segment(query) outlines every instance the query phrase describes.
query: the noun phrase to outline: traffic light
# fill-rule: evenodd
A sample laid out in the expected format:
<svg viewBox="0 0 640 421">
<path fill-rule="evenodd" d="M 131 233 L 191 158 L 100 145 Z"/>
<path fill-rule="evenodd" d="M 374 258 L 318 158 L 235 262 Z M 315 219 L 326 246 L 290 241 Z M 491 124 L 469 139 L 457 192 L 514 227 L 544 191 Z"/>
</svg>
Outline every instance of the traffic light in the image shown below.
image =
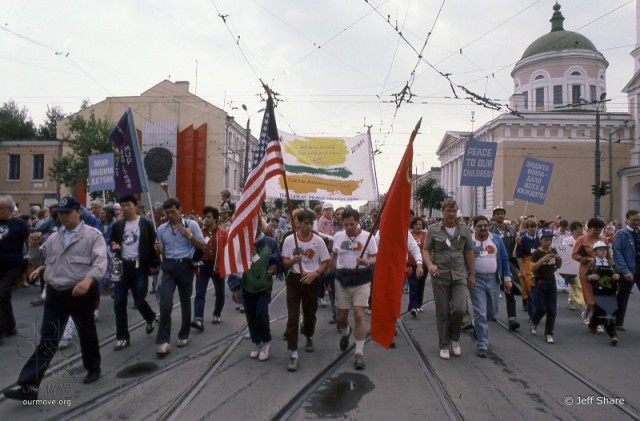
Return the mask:
<svg viewBox="0 0 640 421">
<path fill-rule="evenodd" d="M 599 187 L 594 184 L 594 185 L 591 186 L 592 190 L 592 194 L 595 195 L 596 195 L 599 190 Z"/>
<path fill-rule="evenodd" d="M 610 185 L 611 183 L 607 181 L 602 181 L 599 185 L 599 196 L 605 196 L 609 194 L 610 192 Z"/>
</svg>

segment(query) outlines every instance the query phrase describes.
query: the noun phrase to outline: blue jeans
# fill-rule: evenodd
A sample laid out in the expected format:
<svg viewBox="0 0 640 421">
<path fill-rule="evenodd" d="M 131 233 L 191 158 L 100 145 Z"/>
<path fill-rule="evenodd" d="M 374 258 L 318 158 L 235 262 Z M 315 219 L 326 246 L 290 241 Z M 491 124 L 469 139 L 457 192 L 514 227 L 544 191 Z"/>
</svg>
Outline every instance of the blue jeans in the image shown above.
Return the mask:
<svg viewBox="0 0 640 421">
<path fill-rule="evenodd" d="M 248 292 L 243 287 L 242 292 L 242 299 L 245 309 L 245 314 L 251 340 L 254 344 L 267 343 L 271 341 L 269 309 L 269 305 L 271 301 L 271 289 L 255 293 Z"/>
<path fill-rule="evenodd" d="M 146 298 L 148 287 L 148 276 L 144 270 L 135 267 L 135 262 L 123 261 L 123 268 L 121 280 L 115 283 L 114 298 L 114 307 L 116 322 L 116 339 L 121 340 L 130 340 L 128 325 L 128 315 L 127 311 L 128 293 L 130 288 L 134 304 L 143 318 L 147 323 L 151 323 L 155 318 L 156 314 L 151 308 Z"/>
<path fill-rule="evenodd" d="M 77 297 L 72 297 L 72 288 L 60 292 L 47 284 L 45 301 L 40 332 L 40 341 L 34 352 L 21 370 L 17 384 L 38 387 L 43 379 L 50 364 L 58 349 L 58 345 L 70 316 L 73 319 L 78 331 L 83 364 L 85 370 L 99 370 L 101 364 L 100 347 L 94 318 L 95 302 L 98 295 L 98 284 L 94 282 L 84 295 Z"/>
<path fill-rule="evenodd" d="M 408 311 L 413 309 L 417 309 L 421 307 L 423 303 L 424 291 L 428 272 L 425 270 L 422 278 L 417 278 L 417 267 L 412 267 L 412 271 L 408 278 L 409 290 L 409 298 Z"/>
<path fill-rule="evenodd" d="M 205 263 L 200 266 L 200 273 L 196 281 L 196 294 L 194 300 L 194 320 L 198 320 L 203 321 L 205 303 L 206 299 L 205 298 L 209 280 L 211 278 L 213 282 L 215 293 L 215 301 L 213 315 L 215 317 L 220 317 L 225 301 L 224 279 L 220 277 L 220 273 L 214 273 L 214 267 L 213 263 Z"/>
<path fill-rule="evenodd" d="M 156 338 L 156 344 L 161 344 L 170 342 L 171 334 L 171 315 L 173 307 L 173 298 L 177 287 L 180 302 L 182 319 L 180 329 L 178 333 L 178 339 L 188 339 L 190 331 L 191 305 L 191 296 L 193 289 L 193 268 L 190 262 L 178 262 L 164 261 L 162 264 L 162 277 L 161 282 L 156 294 L 160 296 L 160 321 L 158 331 Z"/>
<path fill-rule="evenodd" d="M 500 284 L 496 274 L 480 274 L 476 273 L 474 287 L 470 289 L 470 295 L 473 308 L 473 322 L 477 339 L 476 345 L 478 350 L 487 350 L 489 345 L 489 340 L 488 321 L 492 320 L 497 316 L 499 309 L 499 304 Z"/>
</svg>

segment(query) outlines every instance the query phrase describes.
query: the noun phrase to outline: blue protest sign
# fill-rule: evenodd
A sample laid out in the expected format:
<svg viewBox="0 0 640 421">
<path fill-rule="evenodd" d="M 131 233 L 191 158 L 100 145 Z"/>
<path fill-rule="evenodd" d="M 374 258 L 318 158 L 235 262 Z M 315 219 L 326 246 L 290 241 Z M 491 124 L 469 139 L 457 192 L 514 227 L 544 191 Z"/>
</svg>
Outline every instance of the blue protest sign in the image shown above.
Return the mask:
<svg viewBox="0 0 640 421">
<path fill-rule="evenodd" d="M 497 147 L 497 144 L 493 142 L 470 141 L 466 142 L 462 173 L 460 186 L 491 186 L 494 170 L 494 166 Z"/>
<path fill-rule="evenodd" d="M 104 153 L 106 154 L 94 155 L 89 156 L 89 178 L 88 182 L 89 186 L 89 191 L 91 192 L 115 189 L 114 168 L 114 153 Z"/>
<path fill-rule="evenodd" d="M 523 200 L 539 204 L 544 204 L 554 164 L 552 163 L 528 157 L 527 156 L 524 160 L 520 175 L 515 189 L 514 198 Z"/>
</svg>

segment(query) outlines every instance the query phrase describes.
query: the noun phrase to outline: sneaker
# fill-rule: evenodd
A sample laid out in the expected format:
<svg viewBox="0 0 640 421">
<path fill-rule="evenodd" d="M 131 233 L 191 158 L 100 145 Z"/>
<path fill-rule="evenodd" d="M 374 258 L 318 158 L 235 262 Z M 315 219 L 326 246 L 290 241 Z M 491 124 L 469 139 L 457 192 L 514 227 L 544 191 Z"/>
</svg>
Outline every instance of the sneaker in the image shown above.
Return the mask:
<svg viewBox="0 0 640 421">
<path fill-rule="evenodd" d="M 440 348 L 440 353 L 439 355 L 441 359 L 448 360 L 450 359 L 450 353 L 448 348 L 442 348 L 441 350 Z"/>
<path fill-rule="evenodd" d="M 99 310 L 95 310 L 94 313 L 94 320 L 95 322 L 99 321 Z"/>
<path fill-rule="evenodd" d="M 241 313 L 245 313 L 245 307 L 242 305 L 241 304 L 238 308 L 238 309 L 240 312 Z"/>
<path fill-rule="evenodd" d="M 458 342 L 454 341 L 451 342 L 451 347 L 453 355 L 457 357 L 457 356 L 461 356 L 462 353 L 461 348 Z"/>
<path fill-rule="evenodd" d="M 130 344 L 129 340 L 125 340 L 127 339 L 123 340 L 118 340 L 117 339 L 116 344 L 113 349 L 115 351 L 119 351 L 129 346 Z"/>
<path fill-rule="evenodd" d="M 326 299 L 322 298 L 318 298 L 318 305 L 322 307 L 326 307 L 328 303 L 327 303 Z"/>
<path fill-rule="evenodd" d="M 341 351 L 345 351 L 348 347 L 349 343 L 349 337 L 351 332 L 351 328 L 349 326 L 347 335 L 342 334 L 340 340 L 339 344 L 340 348 Z"/>
<path fill-rule="evenodd" d="M 156 322 L 155 317 L 152 321 L 147 323 L 145 329 L 146 334 L 149 335 L 154 331 L 156 326 Z"/>
<path fill-rule="evenodd" d="M 264 343 L 259 353 L 258 357 L 259 361 L 263 362 L 269 359 L 270 355 L 270 343 Z"/>
<path fill-rule="evenodd" d="M 161 356 L 161 357 L 167 355 L 170 351 L 171 347 L 169 343 L 165 342 L 158 347 L 156 351 L 156 355 Z"/>
<path fill-rule="evenodd" d="M 573 311 L 579 310 L 578 309 L 578 305 L 577 307 L 576 303 L 572 302 L 568 304 L 568 310 Z"/>
<path fill-rule="evenodd" d="M 477 352 L 477 356 L 481 358 L 487 358 L 487 350 L 483 349 L 478 349 Z"/>
<path fill-rule="evenodd" d="M 62 338 L 59 343 L 59 349 L 65 349 L 69 347 L 70 343 L 69 339 L 63 338 Z"/>
<path fill-rule="evenodd" d="M 598 325 L 597 328 L 597 334 L 603 334 L 605 331 L 603 326 L 602 325 Z"/>
<path fill-rule="evenodd" d="M 220 324 L 221 320 L 220 316 L 216 316 L 214 315 L 212 319 L 212 324 Z"/>
<path fill-rule="evenodd" d="M 250 358 L 254 359 L 258 358 L 260 351 L 262 347 L 262 344 L 255 344 L 255 348 L 250 352 Z"/>
<path fill-rule="evenodd" d="M 547 334 L 546 337 L 546 341 L 548 344 L 552 344 L 554 343 L 554 339 L 552 335 Z"/>
<path fill-rule="evenodd" d="M 532 323 L 530 325 L 530 331 L 532 335 L 536 335 L 537 329 L 537 325 L 536 325 Z"/>
<path fill-rule="evenodd" d="M 177 347 L 183 347 L 187 346 L 189 342 L 188 338 L 186 339 L 178 339 L 177 343 Z"/>
<path fill-rule="evenodd" d="M 314 347 L 313 341 L 311 337 L 307 337 L 306 339 L 305 350 L 307 352 L 313 352 L 315 348 Z"/>
<path fill-rule="evenodd" d="M 411 311 L 410 312 L 413 318 L 417 318 L 417 310 L 415 309 L 411 309 Z"/>
<path fill-rule="evenodd" d="M 356 353 L 354 359 L 354 366 L 356 370 L 364 370 L 366 365 L 365 364 L 363 354 L 359 353 Z"/>
<path fill-rule="evenodd" d="M 617 336 L 615 336 L 611 338 L 611 345 L 616 347 L 619 342 L 619 340 Z"/>
<path fill-rule="evenodd" d="M 511 319 L 512 320 L 508 320 L 508 322 L 509 330 L 513 331 L 517 330 L 520 326 L 520 324 L 517 320 Z"/>
<path fill-rule="evenodd" d="M 202 320 L 193 320 L 191 323 L 191 327 L 192 327 L 202 332 L 204 330 L 204 326 Z"/>
<path fill-rule="evenodd" d="M 298 367 L 298 358 L 296 357 L 291 357 L 288 364 L 287 368 L 289 372 L 293 372 L 297 371 Z"/>
</svg>

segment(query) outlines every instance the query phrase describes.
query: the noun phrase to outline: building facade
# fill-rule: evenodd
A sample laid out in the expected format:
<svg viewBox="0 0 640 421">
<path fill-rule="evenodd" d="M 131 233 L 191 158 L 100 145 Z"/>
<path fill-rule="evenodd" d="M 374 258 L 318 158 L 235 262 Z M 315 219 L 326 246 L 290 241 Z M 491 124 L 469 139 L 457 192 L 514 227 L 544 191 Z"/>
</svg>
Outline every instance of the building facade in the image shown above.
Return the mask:
<svg viewBox="0 0 640 421">
<path fill-rule="evenodd" d="M 223 110 L 189 92 L 189 83 L 164 80 L 138 96 L 110 97 L 78 113 L 86 118 L 92 113 L 99 118 L 116 124 L 127 109 L 131 107 L 141 144 L 142 157 L 148 180 L 150 195 L 142 195 L 142 201 L 150 208 L 153 203 L 164 200 L 165 196 L 160 187 L 160 182 L 167 181 L 170 186 L 170 193 L 181 199 L 183 211 L 201 213 L 204 204 L 216 206 L 220 203 L 220 192 L 226 188 L 230 190 L 235 201 L 239 198 L 242 188 L 246 140 L 246 130 Z M 62 137 L 68 134 L 66 119 L 58 123 L 58 135 Z M 255 145 L 257 141 L 254 136 L 249 136 L 249 144 Z"/>
<path fill-rule="evenodd" d="M 599 142 L 601 151 L 600 155 L 601 179 L 612 183 L 612 194 L 600 198 L 599 214 L 606 219 L 620 219 L 624 212 L 622 186 L 619 174 L 627 165 L 634 135 L 634 121 L 629 113 L 609 112 L 606 108 L 606 70 L 609 63 L 587 38 L 577 33 L 564 30 L 560 5 L 556 3 L 551 21 L 551 32 L 537 39 L 528 47 L 513 69 L 514 93 L 511 98 L 511 106 L 518 114 L 504 114 L 471 132 L 447 131 L 437 151 L 442 167 L 443 185 L 457 201 L 464 216 L 481 214 L 490 216 L 494 207 L 502 204 L 510 217 L 534 214 L 543 219 L 552 219 L 556 214 L 571 219 L 586 220 L 593 215 L 596 207 L 591 189 L 595 179 L 595 143 Z M 492 186 L 487 187 L 460 186 L 465 145 L 469 139 L 498 143 Z M 515 188 L 525 156 L 553 163 L 553 169 L 544 205 L 514 199 Z M 596 133 L 596 119 L 599 119 L 600 131 Z"/>
<path fill-rule="evenodd" d="M 55 159 L 59 157 L 62 152 L 62 142 L 47 140 L 10 140 L 0 142 L 0 193 L 7 194 L 12 196 L 21 213 L 27 213 L 31 205 L 47 206 L 56 201 L 59 193 L 57 183 L 50 180 L 48 173 Z"/>
</svg>

